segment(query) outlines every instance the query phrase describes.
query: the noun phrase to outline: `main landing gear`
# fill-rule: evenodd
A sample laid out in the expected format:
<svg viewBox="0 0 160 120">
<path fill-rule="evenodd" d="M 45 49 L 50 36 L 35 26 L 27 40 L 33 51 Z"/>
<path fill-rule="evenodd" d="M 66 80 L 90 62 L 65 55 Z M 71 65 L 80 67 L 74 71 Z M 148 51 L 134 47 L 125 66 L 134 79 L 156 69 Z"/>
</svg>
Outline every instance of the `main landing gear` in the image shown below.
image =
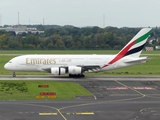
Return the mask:
<svg viewBox="0 0 160 120">
<path fill-rule="evenodd" d="M 85 75 L 81 74 L 76 75 L 75 73 L 75 75 L 71 74 L 69 74 L 69 77 L 76 78 L 85 77 Z"/>
<path fill-rule="evenodd" d="M 14 71 L 13 73 L 13 77 L 16 77 L 16 75 Z"/>
</svg>

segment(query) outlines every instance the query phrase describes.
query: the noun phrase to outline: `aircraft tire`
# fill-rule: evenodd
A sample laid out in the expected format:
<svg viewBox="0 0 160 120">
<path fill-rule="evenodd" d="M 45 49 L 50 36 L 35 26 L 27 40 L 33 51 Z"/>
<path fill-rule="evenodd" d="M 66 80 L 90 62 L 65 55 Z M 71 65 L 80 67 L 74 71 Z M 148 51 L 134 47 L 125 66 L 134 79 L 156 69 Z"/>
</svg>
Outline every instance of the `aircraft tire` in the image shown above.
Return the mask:
<svg viewBox="0 0 160 120">
<path fill-rule="evenodd" d="M 69 77 L 73 78 L 77 78 L 84 77 L 86 76 L 82 74 L 75 75 L 69 74 Z"/>
<path fill-rule="evenodd" d="M 69 74 L 69 77 L 72 77 L 72 74 Z"/>
<path fill-rule="evenodd" d="M 16 75 L 14 71 L 13 73 L 13 77 L 16 77 Z"/>
</svg>

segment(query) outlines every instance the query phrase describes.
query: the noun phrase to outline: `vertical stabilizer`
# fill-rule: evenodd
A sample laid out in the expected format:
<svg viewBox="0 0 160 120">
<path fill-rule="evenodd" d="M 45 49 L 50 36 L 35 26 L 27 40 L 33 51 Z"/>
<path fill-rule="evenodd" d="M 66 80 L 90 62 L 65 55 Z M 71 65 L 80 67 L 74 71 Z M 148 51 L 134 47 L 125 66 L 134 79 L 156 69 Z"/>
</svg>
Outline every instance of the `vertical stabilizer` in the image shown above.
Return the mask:
<svg viewBox="0 0 160 120">
<path fill-rule="evenodd" d="M 140 30 L 132 39 L 118 54 L 119 56 L 123 56 L 124 58 L 124 56 L 139 57 L 141 53 L 143 48 L 144 48 L 145 43 L 146 43 L 151 31 L 151 28 L 144 28 Z"/>
<path fill-rule="evenodd" d="M 140 30 L 131 40 L 116 56 L 107 64 L 102 67 L 102 68 L 106 68 L 105 67 L 116 62 L 122 58 L 126 56 L 137 58 L 139 58 L 140 54 L 141 54 L 142 50 L 144 47 L 145 43 L 146 43 L 151 31 L 151 28 L 144 28 Z"/>
</svg>

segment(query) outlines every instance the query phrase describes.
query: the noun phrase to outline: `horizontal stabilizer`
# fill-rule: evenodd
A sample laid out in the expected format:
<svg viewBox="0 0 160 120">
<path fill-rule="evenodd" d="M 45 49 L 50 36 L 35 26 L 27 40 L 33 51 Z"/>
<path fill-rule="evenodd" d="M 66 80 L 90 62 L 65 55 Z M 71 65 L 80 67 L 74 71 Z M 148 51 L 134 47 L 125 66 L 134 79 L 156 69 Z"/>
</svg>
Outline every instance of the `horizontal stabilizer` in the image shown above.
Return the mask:
<svg viewBox="0 0 160 120">
<path fill-rule="evenodd" d="M 136 59 L 132 60 L 128 60 L 124 62 L 126 63 L 140 63 L 145 62 L 149 60 L 151 60 L 151 58 L 148 58 L 145 57 Z"/>
</svg>

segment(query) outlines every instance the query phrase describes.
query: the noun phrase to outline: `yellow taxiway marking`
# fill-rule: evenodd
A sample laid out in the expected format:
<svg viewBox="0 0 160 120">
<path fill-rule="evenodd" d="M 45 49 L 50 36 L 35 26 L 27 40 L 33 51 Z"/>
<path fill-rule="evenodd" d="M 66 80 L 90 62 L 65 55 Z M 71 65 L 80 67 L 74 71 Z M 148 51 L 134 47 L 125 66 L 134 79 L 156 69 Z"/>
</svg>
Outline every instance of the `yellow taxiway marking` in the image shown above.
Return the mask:
<svg viewBox="0 0 160 120">
<path fill-rule="evenodd" d="M 57 110 L 60 114 L 64 120 L 67 120 L 63 114 L 61 113 L 60 109 L 57 109 Z"/>
<path fill-rule="evenodd" d="M 144 98 L 145 96 L 146 95 L 134 89 L 133 88 L 126 85 L 116 80 L 114 80 L 114 81 L 123 86 L 127 87 L 133 91 L 134 91 L 139 94 L 143 96 Z"/>
<path fill-rule="evenodd" d="M 98 88 L 116 88 L 118 86 L 101 86 Z M 157 88 L 157 86 L 150 86 L 148 87 L 151 88 Z M 136 87 L 142 87 L 140 88 L 147 87 L 149 86 L 138 86 Z M 137 86 L 128 86 L 126 87 L 133 87 L 131 88 L 135 87 Z"/>
<path fill-rule="evenodd" d="M 57 113 L 55 112 L 51 112 L 53 113 L 39 113 L 40 116 L 44 116 L 51 115 L 57 115 Z"/>
<path fill-rule="evenodd" d="M 22 104 L 25 105 L 35 106 L 44 107 L 51 108 L 57 110 L 60 115 L 61 115 L 64 120 L 67 120 L 63 114 L 61 113 L 60 109 L 59 109 L 55 107 L 48 106 L 42 105 L 30 104 Z M 41 114 L 40 112 L 39 115 Z"/>
<path fill-rule="evenodd" d="M 141 94 L 111 94 L 108 96 L 139 96 Z M 160 98 L 160 94 L 145 94 L 145 96 L 149 97 L 153 97 L 154 98 L 155 97 Z"/>
<path fill-rule="evenodd" d="M 139 94 L 111 94 L 108 96 L 139 96 Z"/>
<path fill-rule="evenodd" d="M 152 98 L 160 98 L 160 96 L 148 95 L 146 95 L 147 97 Z"/>
<path fill-rule="evenodd" d="M 76 115 L 94 115 L 94 112 L 76 112 Z"/>
<path fill-rule="evenodd" d="M 19 114 L 34 114 L 36 112 L 19 112 Z"/>
<path fill-rule="evenodd" d="M 69 115 L 72 113 L 68 112 L 65 114 Z"/>
<path fill-rule="evenodd" d="M 94 105 L 103 104 L 111 102 L 120 102 L 127 101 L 140 99 L 145 97 L 143 96 L 137 96 L 139 97 L 132 98 L 128 98 L 116 100 L 111 100 L 100 102 L 94 102 L 81 104 L 73 105 L 60 108 L 59 110 L 68 109 L 66 108 L 80 107 L 85 106 Z"/>
<path fill-rule="evenodd" d="M 154 95 L 152 96 L 156 95 L 154 96 L 160 96 L 160 94 L 145 94 L 148 95 Z"/>
</svg>

